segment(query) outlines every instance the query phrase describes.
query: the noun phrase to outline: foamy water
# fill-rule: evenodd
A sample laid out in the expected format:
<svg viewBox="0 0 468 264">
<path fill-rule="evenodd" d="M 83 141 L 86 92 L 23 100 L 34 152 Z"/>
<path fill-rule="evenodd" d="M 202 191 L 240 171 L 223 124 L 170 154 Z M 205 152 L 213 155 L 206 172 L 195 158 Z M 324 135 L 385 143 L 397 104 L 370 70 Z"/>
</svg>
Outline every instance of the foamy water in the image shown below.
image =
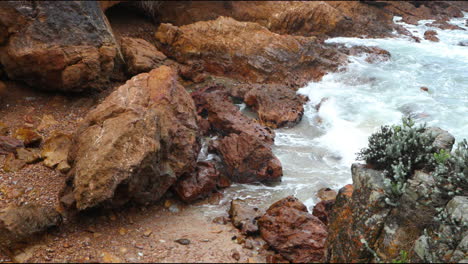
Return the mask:
<svg viewBox="0 0 468 264">
<path fill-rule="evenodd" d="M 320 200 L 315 195 L 320 188 L 329 187 L 337 190 L 346 184 L 352 183 L 350 169 L 351 164 L 355 162 L 356 154 L 360 149 L 366 146 L 368 137 L 382 125 L 399 123 L 402 117 L 410 115 L 419 123 L 425 122 L 430 126 L 438 126 L 452 133 L 458 141 L 468 137 L 468 47 L 457 45 L 462 41 L 468 42 L 468 31 L 456 30 L 444 30 L 425 26 L 433 20 L 419 21 L 418 26 L 397 22 L 422 39 L 419 44 L 406 37 L 381 39 L 337 38 L 326 40 L 330 43 L 341 43 L 347 46 L 359 45 L 380 47 L 392 53 L 390 61 L 368 64 L 363 57 L 351 57 L 350 62 L 342 72 L 328 74 L 319 82 L 313 82 L 298 91 L 311 99 L 305 106 L 305 114 L 301 123 L 293 128 L 278 129 L 275 141 L 274 152 L 281 161 L 283 166 L 284 175 L 282 183 L 271 185 L 259 185 L 236 184 L 225 191 L 225 203 L 234 198 L 250 198 L 265 206 L 288 195 L 295 195 L 310 207 Z M 424 40 L 423 35 L 428 28 L 437 31 L 440 42 L 436 43 Z M 467 29 L 465 23 L 468 13 L 465 13 L 465 18 L 453 19 L 451 23 Z M 328 98 L 322 104 L 319 112 L 314 107 L 324 98 Z M 427 87 L 429 92 L 421 91 L 422 86 Z M 395 21 L 401 19 L 395 16 Z"/>
</svg>

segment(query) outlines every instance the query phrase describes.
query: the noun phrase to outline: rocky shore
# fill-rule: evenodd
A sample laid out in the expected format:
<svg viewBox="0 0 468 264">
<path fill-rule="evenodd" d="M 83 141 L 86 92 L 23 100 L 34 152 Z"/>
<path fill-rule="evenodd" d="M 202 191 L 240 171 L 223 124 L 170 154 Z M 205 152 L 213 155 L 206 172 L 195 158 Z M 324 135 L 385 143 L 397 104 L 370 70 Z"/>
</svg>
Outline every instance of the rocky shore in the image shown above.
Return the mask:
<svg viewBox="0 0 468 264">
<path fill-rule="evenodd" d="M 321 201 L 309 209 L 295 197 L 288 196 L 266 208 L 260 208 L 248 199 L 226 200 L 222 191 L 235 183 L 279 183 L 283 175 L 282 163 L 274 154 L 275 128 L 291 128 L 301 122 L 307 97 L 295 93 L 298 89 L 330 72 L 341 71 L 349 62 L 348 56 L 362 55 L 370 64 L 391 59 L 390 52 L 379 48 L 324 43 L 329 37 L 392 37 L 402 34 L 420 42 L 411 32 L 393 22 L 393 16 L 400 16 L 405 23 L 412 24 L 424 19 L 435 19 L 434 26 L 447 29 L 457 27 L 446 22 L 468 11 L 467 2 L 316 1 L 312 2 L 236 1 L 168 1 L 164 2 L 90 1 L 38 2 L 9 1 L 0 3 L 0 234 L 0 262 L 278 262 L 406 262 L 459 262 L 467 260 L 467 170 L 463 147 L 453 148 L 454 138 L 439 127 L 429 129 L 434 137 L 430 143 L 437 155 L 447 154 L 460 159 L 445 158 L 435 167 L 413 167 L 397 196 L 389 193 L 385 169 L 370 161 L 352 166 L 353 184 L 344 186 L 337 195 L 332 189 L 322 189 L 317 195 Z M 226 212 L 216 215 L 207 213 L 209 204 L 222 205 Z M 247 116 L 238 107 L 239 102 L 252 109 L 253 116 Z M 423 38 L 439 42 L 436 32 L 427 31 Z M 441 175 L 449 175 L 461 180 L 441 183 Z"/>
</svg>

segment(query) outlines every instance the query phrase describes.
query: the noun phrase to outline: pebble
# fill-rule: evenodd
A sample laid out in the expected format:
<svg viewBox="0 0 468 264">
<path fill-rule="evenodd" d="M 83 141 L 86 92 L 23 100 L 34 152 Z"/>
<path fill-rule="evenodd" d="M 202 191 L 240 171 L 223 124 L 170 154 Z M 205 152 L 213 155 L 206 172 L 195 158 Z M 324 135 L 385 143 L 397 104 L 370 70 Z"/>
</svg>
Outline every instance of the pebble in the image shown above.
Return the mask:
<svg viewBox="0 0 468 264">
<path fill-rule="evenodd" d="M 234 250 L 231 256 L 236 260 L 239 261 L 240 259 L 240 253 L 236 250 Z"/>
<path fill-rule="evenodd" d="M 119 230 L 119 234 L 122 235 L 126 235 L 128 231 L 124 228 L 120 228 Z"/>
<path fill-rule="evenodd" d="M 146 237 L 147 237 L 151 236 L 152 232 L 152 230 L 148 230 L 146 231 L 142 234 Z"/>
<path fill-rule="evenodd" d="M 182 245 L 189 245 L 191 243 L 190 240 L 186 239 L 178 239 L 174 241 Z"/>
</svg>

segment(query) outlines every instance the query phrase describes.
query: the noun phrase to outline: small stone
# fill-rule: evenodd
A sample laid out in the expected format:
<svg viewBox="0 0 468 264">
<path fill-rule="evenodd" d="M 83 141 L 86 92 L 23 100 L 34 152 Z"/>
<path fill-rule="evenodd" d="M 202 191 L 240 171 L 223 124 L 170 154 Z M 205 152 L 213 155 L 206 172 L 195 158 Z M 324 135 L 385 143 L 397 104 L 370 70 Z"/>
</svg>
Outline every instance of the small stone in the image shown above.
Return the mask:
<svg viewBox="0 0 468 264">
<path fill-rule="evenodd" d="M 7 155 L 7 156 L 4 163 L 3 170 L 6 172 L 14 172 L 18 171 L 23 168 L 26 164 L 27 163 L 23 161 L 15 158 L 15 154 L 11 153 Z"/>
<path fill-rule="evenodd" d="M 144 245 L 138 243 L 134 245 L 136 247 L 134 248 L 140 249 L 144 249 Z"/>
<path fill-rule="evenodd" d="M 123 260 L 116 256 L 112 254 L 107 252 L 103 252 L 101 256 L 102 256 L 102 262 L 107 263 L 122 263 L 123 261 Z"/>
<path fill-rule="evenodd" d="M 241 260 L 240 259 L 240 253 L 236 250 L 235 249 L 232 253 L 231 257 L 232 255 L 232 259 L 233 258 L 237 261 Z"/>
<path fill-rule="evenodd" d="M 111 221 L 115 221 L 117 219 L 115 215 L 114 214 L 110 214 L 109 217 L 109 218 Z"/>
<path fill-rule="evenodd" d="M 58 170 L 62 172 L 66 172 L 70 167 L 67 161 L 68 155 L 69 150 L 72 144 L 71 136 L 69 135 L 58 132 L 54 132 L 44 143 L 44 145 L 42 148 L 41 154 L 44 159 L 44 165 L 50 168 L 54 168 L 56 165 Z"/>
<path fill-rule="evenodd" d="M 165 208 L 169 208 L 172 204 L 173 203 L 169 200 L 165 200 L 164 205 Z"/>
<path fill-rule="evenodd" d="M 66 241 L 63 245 L 64 248 L 69 248 L 73 246 L 67 242 Z"/>
<path fill-rule="evenodd" d="M 9 131 L 9 130 L 8 126 L 4 123 L 0 122 L 0 136 L 4 136 L 8 135 Z"/>
<path fill-rule="evenodd" d="M 43 115 L 41 122 L 37 128 L 40 132 L 41 131 L 53 125 L 59 124 L 58 123 L 54 118 L 52 115 L 44 114 L 46 115 Z"/>
<path fill-rule="evenodd" d="M 159 242 L 161 243 L 165 243 L 167 241 L 160 239 Z"/>
<path fill-rule="evenodd" d="M 146 237 L 147 237 L 151 236 L 152 232 L 152 230 L 148 230 L 146 231 L 142 234 Z"/>
<path fill-rule="evenodd" d="M 4 136 L 0 136 L 0 154 L 16 153 L 16 149 L 19 148 L 24 147 L 24 146 L 23 142 L 15 138 Z"/>
<path fill-rule="evenodd" d="M 119 250 L 120 253 L 124 254 L 128 252 L 128 249 L 124 247 L 121 247 Z"/>
<path fill-rule="evenodd" d="M 427 92 L 430 90 L 426 87 L 420 87 L 420 90 L 423 91 Z"/>
<path fill-rule="evenodd" d="M 210 242 L 210 240 L 208 239 L 203 239 L 199 241 L 203 242 Z"/>
<path fill-rule="evenodd" d="M 20 128 L 16 130 L 14 134 L 14 138 L 23 141 L 25 146 L 33 146 L 37 145 L 41 143 L 43 139 L 42 136 L 35 131 L 31 129 L 27 128 Z"/>
<path fill-rule="evenodd" d="M 29 164 L 32 163 L 34 163 L 40 160 L 41 158 L 41 154 L 39 150 L 38 149 L 28 148 L 18 148 L 17 151 L 17 158 Z"/>
<path fill-rule="evenodd" d="M 178 239 L 174 241 L 182 245 L 189 245 L 191 243 L 190 240 L 186 239 Z"/>
<path fill-rule="evenodd" d="M 215 229 L 210 231 L 212 232 L 210 233 L 219 233 L 223 232 L 223 231 L 219 229 Z"/>
<path fill-rule="evenodd" d="M 119 230 L 119 234 L 122 235 L 126 235 L 128 231 L 124 228 L 120 228 Z"/>
</svg>

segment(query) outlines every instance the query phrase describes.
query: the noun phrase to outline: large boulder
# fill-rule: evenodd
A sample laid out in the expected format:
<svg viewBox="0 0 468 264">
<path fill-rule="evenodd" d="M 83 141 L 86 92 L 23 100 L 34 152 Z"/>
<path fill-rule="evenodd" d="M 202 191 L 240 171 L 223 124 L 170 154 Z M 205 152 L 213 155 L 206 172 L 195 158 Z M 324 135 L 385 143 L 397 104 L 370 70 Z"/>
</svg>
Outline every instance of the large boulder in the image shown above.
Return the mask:
<svg viewBox="0 0 468 264">
<path fill-rule="evenodd" d="M 194 170 L 200 147 L 195 106 L 191 97 L 177 81 L 177 73 L 167 66 L 162 66 L 147 73 L 137 75 L 111 94 L 99 105 L 88 114 L 77 130 L 69 157 L 73 164 L 70 174 L 72 180 L 71 193 L 64 192 L 68 199 L 71 194 L 76 202 L 76 207 L 81 210 L 99 205 L 105 201 L 113 205 L 119 205 L 131 200 L 142 203 L 158 200 L 180 176 Z"/>
<path fill-rule="evenodd" d="M 259 24 L 250 22 L 240 22 L 228 17 L 220 17 L 215 20 L 197 22 L 192 24 L 178 27 L 171 24 L 161 24 L 156 33 L 156 38 L 160 43 L 160 50 L 178 62 L 215 75 L 225 76 L 253 83 L 272 83 L 285 84 L 291 87 L 298 88 L 312 80 L 321 78 L 327 71 L 336 70 L 338 66 L 346 62 L 346 56 L 340 52 L 321 44 L 313 37 L 305 37 L 275 34 Z"/>
<path fill-rule="evenodd" d="M 296 197 L 289 196 L 271 205 L 265 214 L 258 221 L 260 233 L 263 239 L 276 251 L 288 260 L 294 263 L 319 262 L 323 261 L 325 250 L 325 242 L 327 238 L 327 233 L 326 226 L 316 217 L 308 213 L 306 206 L 300 202 Z"/>
<path fill-rule="evenodd" d="M 45 2 L 7 1 L 0 4 L 0 62 L 9 78 L 23 81 L 33 86 L 46 90 L 77 91 L 103 88 L 109 79 L 120 60 L 120 53 L 111 29 L 97 1 L 63 1 Z"/>
</svg>

